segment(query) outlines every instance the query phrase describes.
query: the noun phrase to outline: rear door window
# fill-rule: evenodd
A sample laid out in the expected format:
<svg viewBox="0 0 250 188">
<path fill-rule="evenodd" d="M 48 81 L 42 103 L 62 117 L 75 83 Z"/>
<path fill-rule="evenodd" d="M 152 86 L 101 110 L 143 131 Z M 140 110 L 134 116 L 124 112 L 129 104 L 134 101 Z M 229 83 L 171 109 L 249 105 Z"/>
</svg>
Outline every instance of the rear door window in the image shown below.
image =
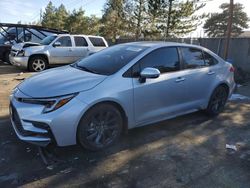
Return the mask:
<svg viewBox="0 0 250 188">
<path fill-rule="evenodd" d="M 98 47 L 106 47 L 106 45 L 103 39 L 104 38 L 96 37 L 89 37 L 89 39 L 93 45 L 93 46 Z"/>
<path fill-rule="evenodd" d="M 76 48 L 77 47 L 84 47 L 88 46 L 88 44 L 85 38 L 84 37 L 76 36 L 74 38 Z"/>
<path fill-rule="evenodd" d="M 200 50 L 196 48 L 182 47 L 181 49 L 183 61 L 184 67 L 186 69 L 191 69 L 200 68 L 205 66 L 205 62 L 203 56 L 203 52 Z"/>
</svg>

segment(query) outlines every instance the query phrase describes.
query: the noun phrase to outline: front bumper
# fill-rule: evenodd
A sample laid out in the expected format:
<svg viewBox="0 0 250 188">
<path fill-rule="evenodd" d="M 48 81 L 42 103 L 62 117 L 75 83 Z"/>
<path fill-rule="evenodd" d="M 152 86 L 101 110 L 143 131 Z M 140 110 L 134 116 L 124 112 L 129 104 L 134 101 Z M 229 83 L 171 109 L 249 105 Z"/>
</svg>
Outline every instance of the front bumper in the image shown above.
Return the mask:
<svg viewBox="0 0 250 188">
<path fill-rule="evenodd" d="M 28 63 L 29 57 L 21 56 L 23 57 L 15 56 L 14 56 L 10 54 L 9 56 L 9 60 L 11 64 L 16 66 L 24 68 L 28 68 Z"/>
<path fill-rule="evenodd" d="M 41 105 L 24 103 L 17 100 L 17 95 L 20 97 L 26 97 L 19 89 L 15 94 L 15 98 L 12 94 L 10 97 L 10 112 L 11 122 L 16 134 L 20 140 L 37 145 L 42 146 L 46 146 L 51 143 L 60 146 L 65 146 L 72 145 L 76 144 L 77 127 L 80 120 L 87 107 L 87 105 L 76 98 L 73 98 L 70 102 L 66 104 L 62 107 L 52 112 L 48 113 L 42 113 L 44 106 Z"/>
</svg>

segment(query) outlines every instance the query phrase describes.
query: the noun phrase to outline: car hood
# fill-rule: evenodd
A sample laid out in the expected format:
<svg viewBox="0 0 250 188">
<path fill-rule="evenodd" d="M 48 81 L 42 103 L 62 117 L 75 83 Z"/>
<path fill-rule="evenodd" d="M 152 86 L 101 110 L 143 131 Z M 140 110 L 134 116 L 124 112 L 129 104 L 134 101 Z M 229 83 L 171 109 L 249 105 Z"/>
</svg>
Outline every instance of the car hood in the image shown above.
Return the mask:
<svg viewBox="0 0 250 188">
<path fill-rule="evenodd" d="M 28 42 L 24 42 L 22 43 L 18 43 L 13 45 L 12 48 L 14 50 L 19 51 L 23 49 L 28 47 L 41 46 L 41 44 L 37 43 Z"/>
<path fill-rule="evenodd" d="M 43 98 L 59 96 L 65 95 L 78 92 L 83 91 L 89 90 L 93 88 L 103 81 L 107 76 L 95 74 L 87 72 L 74 68 L 70 66 L 63 66 L 65 67 L 56 68 L 45 71 L 32 76 L 24 81 L 18 87 L 23 93 L 33 98 Z"/>
</svg>

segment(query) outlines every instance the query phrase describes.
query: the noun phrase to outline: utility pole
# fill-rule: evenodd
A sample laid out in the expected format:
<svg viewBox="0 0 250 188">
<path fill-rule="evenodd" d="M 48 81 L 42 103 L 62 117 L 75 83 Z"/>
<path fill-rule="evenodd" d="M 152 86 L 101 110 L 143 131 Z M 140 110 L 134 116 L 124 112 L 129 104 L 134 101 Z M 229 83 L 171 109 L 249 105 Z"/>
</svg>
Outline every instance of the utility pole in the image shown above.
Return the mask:
<svg viewBox="0 0 250 188">
<path fill-rule="evenodd" d="M 228 23 L 227 28 L 226 39 L 224 49 L 224 59 L 227 60 L 228 56 L 229 45 L 231 36 L 232 28 L 233 13 L 234 5 L 234 1 L 232 0 L 230 0 L 229 13 Z"/>
<path fill-rule="evenodd" d="M 168 17 L 167 26 L 166 33 L 166 37 L 170 36 L 169 35 L 169 29 L 171 16 L 172 6 L 172 2 L 175 0 L 169 0 L 169 6 Z"/>
<path fill-rule="evenodd" d="M 41 25 L 43 14 L 43 12 L 41 8 L 40 10 L 40 16 L 39 21 Z"/>
</svg>

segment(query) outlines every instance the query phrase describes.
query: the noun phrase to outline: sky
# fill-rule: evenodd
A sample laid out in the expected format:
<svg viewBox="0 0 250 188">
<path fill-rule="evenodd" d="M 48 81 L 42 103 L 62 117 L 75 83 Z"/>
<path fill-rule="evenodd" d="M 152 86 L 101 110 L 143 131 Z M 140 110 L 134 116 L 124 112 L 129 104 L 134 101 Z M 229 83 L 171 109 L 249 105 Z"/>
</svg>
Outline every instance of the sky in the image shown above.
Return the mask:
<svg viewBox="0 0 250 188">
<path fill-rule="evenodd" d="M 40 10 L 44 10 L 49 1 L 50 0 L 0 0 L 0 22 L 5 23 L 17 23 L 19 20 L 23 23 L 28 23 L 39 20 L 40 14 Z M 73 11 L 73 9 L 77 9 L 81 7 L 85 10 L 86 15 L 95 15 L 101 17 L 104 4 L 107 0 L 51 0 L 54 6 L 58 7 L 62 2 L 66 6 L 67 10 Z M 197 13 L 200 14 L 204 12 L 207 13 L 217 12 L 220 10 L 218 6 L 224 3 L 229 2 L 229 0 L 201 0 L 202 2 L 206 1 L 206 6 L 201 10 Z M 245 11 L 250 18 L 250 0 L 234 0 L 235 3 L 240 3 L 244 5 Z M 197 28 L 198 29 L 189 35 L 193 37 L 198 37 L 203 36 L 203 30 L 201 26 Z"/>
</svg>

